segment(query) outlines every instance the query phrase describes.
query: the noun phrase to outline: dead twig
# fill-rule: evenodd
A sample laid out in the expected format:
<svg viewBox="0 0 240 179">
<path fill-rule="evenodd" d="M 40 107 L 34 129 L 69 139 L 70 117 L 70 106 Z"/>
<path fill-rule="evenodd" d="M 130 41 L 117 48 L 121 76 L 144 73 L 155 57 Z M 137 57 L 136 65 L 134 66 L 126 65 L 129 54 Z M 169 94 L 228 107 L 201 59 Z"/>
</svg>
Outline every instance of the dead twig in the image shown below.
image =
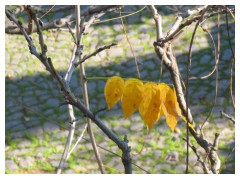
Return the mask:
<svg viewBox="0 0 240 179">
<path fill-rule="evenodd" d="M 88 131 L 95 156 L 100 170 L 103 175 L 105 173 L 105 169 L 102 161 L 97 147 L 95 138 L 93 133 L 92 122 L 90 118 L 87 118 L 87 125 Z M 77 46 L 84 46 L 82 45 L 81 44 L 82 38 L 82 34 L 83 34 L 86 28 L 84 25 L 85 19 L 83 16 L 80 20 L 80 6 L 76 5 L 75 7 L 76 21 L 76 26 L 77 48 L 79 47 Z M 88 95 L 87 82 L 85 79 L 85 70 L 84 65 L 82 62 L 80 65 L 80 76 L 81 84 L 83 92 L 83 100 L 85 105 L 88 109 L 90 108 L 89 105 Z M 81 60 L 81 54 L 79 54 L 78 59 Z M 94 19 L 96 18 L 91 18 Z"/>
<path fill-rule="evenodd" d="M 218 92 L 218 65 L 220 57 L 220 14 L 218 14 L 218 42 L 217 55 L 215 57 L 215 64 L 216 74 L 215 93 L 214 100 L 210 110 L 209 113 L 206 118 L 202 123 L 201 127 L 200 128 L 201 131 L 204 125 L 207 121 L 211 115 L 213 109 L 216 103 Z"/>
<path fill-rule="evenodd" d="M 58 28 L 65 27 L 67 22 L 69 22 L 68 23 L 76 20 L 75 17 L 76 16 L 70 15 L 67 16 L 62 18 L 57 19 L 53 21 L 42 24 L 42 30 L 56 29 Z M 81 13 L 81 17 L 86 17 L 103 12 L 113 10 L 119 7 L 120 6 L 112 5 L 99 5 L 95 6 L 91 6 L 87 9 L 85 10 Z M 16 26 L 14 26 L 10 25 L 5 27 L 5 33 L 12 34 L 21 34 L 21 30 Z M 37 27 L 35 26 L 33 26 L 32 31 L 32 33 L 37 32 Z M 33 12 L 36 8 L 36 6 L 32 6 L 33 10 L 32 8 Z M 26 30 L 29 28 L 26 26 L 24 26 L 25 30 Z M 72 7 L 69 7 L 69 9 L 72 9 Z M 45 10 L 44 13 L 46 12 Z"/>
<path fill-rule="evenodd" d="M 197 161 L 199 161 L 202 166 L 203 170 L 205 174 L 212 174 L 211 170 L 209 168 L 203 160 L 201 156 L 197 150 L 197 149 L 193 144 L 192 146 L 191 142 L 189 142 L 189 146 L 193 151 L 197 157 Z M 185 138 L 182 139 L 187 142 L 187 139 Z"/>
<path fill-rule="evenodd" d="M 221 117 L 223 117 L 233 122 L 234 125 L 235 123 L 235 118 L 231 116 L 229 116 L 229 115 L 225 113 L 221 110 L 220 113 L 221 113 Z"/>
<path fill-rule="evenodd" d="M 215 65 L 213 69 L 210 73 L 206 75 L 201 77 L 197 77 L 193 76 L 188 79 L 190 80 L 206 79 L 209 78 L 213 73 L 214 75 L 214 73 L 216 69 L 217 63 L 216 65 L 217 60 L 217 56 L 216 47 L 213 37 L 209 31 L 209 30 L 205 28 L 201 25 L 201 27 L 205 33 L 206 32 L 208 34 L 212 42 L 213 46 L 214 55 L 215 61 Z"/>
<path fill-rule="evenodd" d="M 229 27 L 228 18 L 228 14 L 226 10 L 226 16 L 225 15 L 226 19 L 226 23 L 227 27 L 228 40 L 232 55 L 232 61 L 230 69 L 230 93 L 232 101 L 232 104 L 235 110 L 235 100 L 234 100 L 232 87 L 233 85 L 232 81 L 233 81 L 232 75 L 234 66 L 235 59 L 235 55 L 234 50 L 233 50 L 230 36 L 229 31 L 230 30 Z M 229 11 L 229 7 L 228 9 L 226 5 L 225 8 L 227 8 L 225 9 Z M 234 17 L 233 14 L 232 16 Z"/>
<path fill-rule="evenodd" d="M 116 43 L 111 43 L 110 45 L 104 46 L 99 48 L 94 52 L 88 55 L 83 57 L 79 62 L 75 63 L 75 67 L 76 67 L 87 60 L 87 59 L 91 58 L 91 57 L 96 55 L 106 49 L 110 49 L 112 46 L 116 46 L 118 44 Z"/>
</svg>

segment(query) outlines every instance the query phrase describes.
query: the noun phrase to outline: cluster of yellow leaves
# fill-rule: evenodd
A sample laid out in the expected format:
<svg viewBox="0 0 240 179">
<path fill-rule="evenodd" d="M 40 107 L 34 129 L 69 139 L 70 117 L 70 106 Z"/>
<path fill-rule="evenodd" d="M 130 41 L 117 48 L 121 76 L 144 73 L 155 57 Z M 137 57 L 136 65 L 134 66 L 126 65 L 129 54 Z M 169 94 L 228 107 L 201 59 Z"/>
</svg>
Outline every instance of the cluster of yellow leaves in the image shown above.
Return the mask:
<svg viewBox="0 0 240 179">
<path fill-rule="evenodd" d="M 111 109 L 113 105 L 117 103 L 121 98 L 122 102 L 122 108 L 125 119 L 130 116 L 138 109 L 142 118 L 147 126 L 148 130 L 152 128 L 155 122 L 159 120 L 162 116 L 166 116 L 166 122 L 173 132 L 177 124 L 177 116 L 181 117 L 187 123 L 186 118 L 182 115 L 181 110 L 177 101 L 176 93 L 175 89 L 171 89 L 167 84 L 163 83 L 158 84 L 153 82 L 148 82 L 143 85 L 143 82 L 137 79 L 131 78 L 125 81 L 121 77 L 113 76 L 107 80 L 106 87 L 105 85 L 104 93 L 108 107 L 108 109 Z M 190 123 L 188 126 L 194 129 Z"/>
</svg>

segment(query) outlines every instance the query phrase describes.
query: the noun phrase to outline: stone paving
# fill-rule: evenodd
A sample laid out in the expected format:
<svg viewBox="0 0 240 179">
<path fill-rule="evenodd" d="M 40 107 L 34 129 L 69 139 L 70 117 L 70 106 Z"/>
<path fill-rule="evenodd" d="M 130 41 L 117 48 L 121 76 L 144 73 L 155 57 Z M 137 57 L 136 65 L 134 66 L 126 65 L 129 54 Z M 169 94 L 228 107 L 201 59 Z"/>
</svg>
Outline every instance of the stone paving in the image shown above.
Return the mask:
<svg viewBox="0 0 240 179">
<path fill-rule="evenodd" d="M 27 44 L 21 36 L 6 35 L 5 41 L 6 47 L 5 59 L 6 103 L 5 127 L 6 131 L 5 152 L 5 173 L 54 173 L 59 163 L 64 147 L 69 125 L 66 106 L 58 106 L 63 100 L 56 84 L 38 60 L 29 54 Z M 129 119 L 123 119 L 121 105 L 117 104 L 112 110 L 103 112 L 99 114 L 105 124 L 121 137 L 127 133 L 132 152 L 133 162 L 150 173 L 185 173 L 185 145 L 181 139 L 185 135 L 183 122 L 179 121 L 178 127 L 179 131 L 172 133 L 165 123 L 165 119 L 161 119 L 154 127 L 152 131 L 147 136 L 146 127 L 137 112 Z M 89 34 L 84 39 L 86 54 L 93 52 L 96 48 L 117 41 L 118 46 L 102 52 L 96 56 L 86 61 L 86 71 L 87 77 L 106 77 L 116 75 L 126 78 L 137 77 L 134 59 L 120 24 L 106 25 L 90 27 Z M 204 129 L 204 133 L 211 142 L 215 132 L 220 132 L 219 154 L 223 163 L 222 173 L 235 173 L 235 151 L 231 151 L 235 145 L 235 128 L 233 124 L 219 115 L 221 110 L 230 115 L 234 116 L 235 112 L 232 106 L 229 87 L 231 52 L 228 44 L 225 24 L 221 23 L 222 32 L 220 61 L 218 68 L 218 100 Z M 142 16 L 140 21 L 145 23 L 127 25 L 128 33 L 130 41 L 138 60 L 142 80 L 159 82 L 160 70 L 161 63 L 156 56 L 152 45 L 155 40 L 154 24 L 152 19 L 147 22 Z M 201 124 L 208 114 L 214 99 L 215 91 L 215 74 L 204 80 L 191 80 L 189 86 L 191 111 L 197 124 Z M 57 70 L 64 75 L 67 68 L 73 46 L 72 37 L 68 32 L 61 31 L 45 33 L 45 39 L 48 46 L 48 55 L 52 58 Z M 193 48 L 193 57 L 191 75 L 200 77 L 209 73 L 214 68 L 214 59 L 211 42 L 208 36 L 199 30 Z M 67 162 L 63 173 L 99 173 L 98 167 L 93 154 L 89 140 L 89 136 L 85 133 L 85 136 Z M 92 111 L 96 111 L 106 106 L 103 91 L 106 80 L 89 79 L 88 84 L 89 101 Z M 185 80 L 187 55 L 191 33 L 189 29 L 175 44 L 174 48 L 180 70 Z M 120 158 L 100 148 L 100 153 L 105 166 L 108 173 L 124 173 Z M 118 147 L 99 130 L 96 125 L 93 125 L 98 145 L 120 155 Z M 73 76 L 70 84 L 72 91 L 81 99 L 82 93 L 78 69 Z M 195 173 L 203 173 L 195 155 L 191 151 L 189 158 L 190 162 L 190 172 Z M 76 134 L 81 134 L 86 122 L 81 113 L 75 110 L 75 115 L 80 119 L 77 123 Z M 163 66 L 162 82 L 171 83 L 170 75 Z M 213 21 L 207 25 L 215 37 L 216 32 Z M 144 171 L 133 165 L 133 173 L 145 173 Z M 234 24 L 231 24 L 231 35 L 234 35 Z M 36 33 L 31 37 L 37 41 Z"/>
</svg>

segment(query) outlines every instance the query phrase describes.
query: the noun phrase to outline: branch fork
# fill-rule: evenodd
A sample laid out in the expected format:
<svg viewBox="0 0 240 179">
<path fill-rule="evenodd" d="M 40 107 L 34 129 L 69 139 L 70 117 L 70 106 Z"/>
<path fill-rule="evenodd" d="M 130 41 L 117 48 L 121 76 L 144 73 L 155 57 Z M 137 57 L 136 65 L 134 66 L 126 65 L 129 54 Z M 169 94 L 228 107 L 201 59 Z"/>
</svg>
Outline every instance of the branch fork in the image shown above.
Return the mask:
<svg viewBox="0 0 240 179">
<path fill-rule="evenodd" d="M 182 30 L 184 26 L 180 25 L 181 19 L 176 19 L 176 21 L 173 27 L 174 29 L 171 31 L 170 29 L 168 36 L 164 38 L 162 35 L 162 32 L 158 29 L 162 29 L 162 27 L 160 15 L 156 15 L 157 11 L 155 7 L 150 5 L 149 8 L 151 11 L 156 24 L 156 31 L 157 35 L 156 40 L 153 45 L 154 45 L 155 51 L 158 57 L 164 64 L 170 72 L 173 83 L 176 90 L 178 104 L 183 114 L 186 118 L 188 122 L 192 124 L 196 129 L 194 130 L 188 127 L 188 125 L 187 124 L 188 129 L 197 142 L 205 151 L 211 163 L 211 169 L 212 173 L 218 173 L 221 163 L 218 156 L 217 151 L 214 150 L 214 148 L 211 148 L 211 143 L 200 133 L 198 133 L 194 132 L 199 131 L 194 124 L 190 110 L 186 104 L 181 82 L 181 79 L 176 59 L 174 56 L 172 48 L 171 41 L 170 41 L 177 33 L 177 29 Z M 200 12 L 203 13 L 210 7 L 206 6 L 204 10 Z M 200 21 L 204 14 L 200 14 L 198 18 L 201 18 L 199 19 Z M 218 140 L 215 140 L 215 146 L 217 146 Z M 189 20 L 189 22 L 193 22 L 193 20 Z"/>
</svg>

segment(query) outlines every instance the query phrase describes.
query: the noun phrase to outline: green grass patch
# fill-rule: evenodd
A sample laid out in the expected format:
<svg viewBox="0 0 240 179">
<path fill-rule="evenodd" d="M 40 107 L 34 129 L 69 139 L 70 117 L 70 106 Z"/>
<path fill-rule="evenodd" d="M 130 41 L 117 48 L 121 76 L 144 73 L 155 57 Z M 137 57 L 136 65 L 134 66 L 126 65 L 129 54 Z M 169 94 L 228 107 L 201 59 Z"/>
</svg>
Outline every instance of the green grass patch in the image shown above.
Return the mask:
<svg viewBox="0 0 240 179">
<path fill-rule="evenodd" d="M 6 130 L 5 137 L 5 142 L 10 148 L 11 149 L 16 149 L 17 147 L 17 140 L 13 140 L 11 136 L 9 131 Z"/>
<path fill-rule="evenodd" d="M 12 172 L 14 171 L 10 171 L 6 166 L 5 169 L 5 174 L 17 174 L 18 172 L 19 171 Z"/>
<path fill-rule="evenodd" d="M 47 158 L 52 154 L 56 152 L 56 150 L 52 148 L 49 148 L 49 149 L 42 152 L 43 156 Z"/>
<path fill-rule="evenodd" d="M 41 160 L 37 160 L 35 164 L 36 164 L 35 168 L 40 169 L 47 171 L 55 171 L 55 167 L 53 167 L 50 163 L 50 162 L 45 161 Z"/>
<path fill-rule="evenodd" d="M 31 145 L 32 148 L 38 147 L 39 145 L 39 141 L 37 137 L 38 136 L 35 136 L 29 133 L 25 133 L 24 136 L 26 139 L 30 140 L 32 144 Z"/>
</svg>

